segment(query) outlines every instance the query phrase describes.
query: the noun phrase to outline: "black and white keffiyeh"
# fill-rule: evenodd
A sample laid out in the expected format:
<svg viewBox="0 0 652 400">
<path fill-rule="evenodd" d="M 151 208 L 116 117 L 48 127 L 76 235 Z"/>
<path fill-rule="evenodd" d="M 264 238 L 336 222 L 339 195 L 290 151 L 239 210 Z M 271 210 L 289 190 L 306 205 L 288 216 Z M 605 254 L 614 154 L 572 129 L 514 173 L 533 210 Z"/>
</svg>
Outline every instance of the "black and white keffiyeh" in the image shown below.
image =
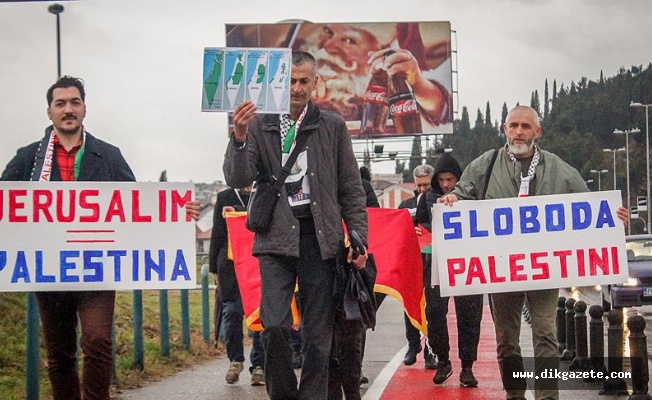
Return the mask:
<svg viewBox="0 0 652 400">
<path fill-rule="evenodd" d="M 290 119 L 289 114 L 281 114 L 280 117 L 280 127 L 281 143 L 284 143 L 285 139 L 287 136 L 289 130 L 293 124 L 294 122 Z"/>
<path fill-rule="evenodd" d="M 537 166 L 540 158 L 540 154 L 538 146 L 534 145 L 534 149 L 535 151 L 526 176 L 521 176 L 521 184 L 519 190 L 519 197 L 524 197 L 528 196 L 529 192 L 529 187 L 530 181 L 534 178 L 536 166 Z M 507 152 L 512 162 L 516 163 L 517 161 L 514 155 L 507 145 Z"/>
</svg>

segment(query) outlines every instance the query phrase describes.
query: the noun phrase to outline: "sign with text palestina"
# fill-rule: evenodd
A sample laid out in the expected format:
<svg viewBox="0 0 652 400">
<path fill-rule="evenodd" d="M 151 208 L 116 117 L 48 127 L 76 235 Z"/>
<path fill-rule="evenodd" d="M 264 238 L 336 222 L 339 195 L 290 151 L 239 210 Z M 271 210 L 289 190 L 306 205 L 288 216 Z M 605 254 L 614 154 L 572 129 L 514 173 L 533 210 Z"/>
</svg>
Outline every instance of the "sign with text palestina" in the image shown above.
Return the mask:
<svg viewBox="0 0 652 400">
<path fill-rule="evenodd" d="M 626 282 L 628 273 L 623 222 L 617 216 L 616 211 L 621 205 L 621 195 L 619 191 L 598 192 L 476 201 L 460 201 L 451 206 L 436 204 L 433 209 L 433 257 L 432 284 L 441 286 L 441 295 L 457 295 L 504 292 L 605 284 Z"/>
<path fill-rule="evenodd" d="M 193 183 L 75 182 L 0 182 L 0 291 L 51 291 L 195 288 L 196 281 L 195 224 L 185 211 L 185 203 L 191 200 L 194 188 Z"/>
</svg>

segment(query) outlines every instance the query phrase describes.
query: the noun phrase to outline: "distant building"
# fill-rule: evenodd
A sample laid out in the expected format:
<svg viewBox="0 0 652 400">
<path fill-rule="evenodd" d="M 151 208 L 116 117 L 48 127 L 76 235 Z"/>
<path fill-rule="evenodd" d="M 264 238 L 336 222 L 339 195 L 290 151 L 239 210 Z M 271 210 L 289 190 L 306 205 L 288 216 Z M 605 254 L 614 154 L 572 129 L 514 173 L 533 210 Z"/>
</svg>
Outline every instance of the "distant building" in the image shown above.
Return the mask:
<svg viewBox="0 0 652 400">
<path fill-rule="evenodd" d="M 403 181 L 403 175 L 401 174 L 383 173 L 373 173 L 372 176 L 372 182 L 377 181 L 386 181 L 394 183 L 402 183 Z"/>
<path fill-rule="evenodd" d="M 196 251 L 198 256 L 203 264 L 208 262 L 208 255 L 210 247 L 210 240 L 213 222 L 213 214 L 217 193 L 229 187 L 221 181 L 216 181 L 208 184 L 204 183 L 195 183 L 195 199 L 199 201 L 202 207 L 200 213 L 198 221 L 196 221 Z"/>
<path fill-rule="evenodd" d="M 210 204 L 214 204 L 216 200 L 217 193 L 227 188 L 227 185 L 220 181 L 216 181 L 208 184 L 206 183 L 195 183 L 195 199 L 199 201 L 201 205 Z"/>
<path fill-rule="evenodd" d="M 210 249 L 210 241 L 213 222 L 214 208 L 214 203 L 210 203 L 203 205 L 200 213 L 199 218 L 196 222 L 196 250 L 199 255 L 208 254 Z"/>
<path fill-rule="evenodd" d="M 379 203 L 382 208 L 397 208 L 400 203 L 404 200 L 414 196 L 414 184 L 410 183 L 398 183 L 386 181 L 372 181 L 372 186 L 376 193 Z"/>
</svg>

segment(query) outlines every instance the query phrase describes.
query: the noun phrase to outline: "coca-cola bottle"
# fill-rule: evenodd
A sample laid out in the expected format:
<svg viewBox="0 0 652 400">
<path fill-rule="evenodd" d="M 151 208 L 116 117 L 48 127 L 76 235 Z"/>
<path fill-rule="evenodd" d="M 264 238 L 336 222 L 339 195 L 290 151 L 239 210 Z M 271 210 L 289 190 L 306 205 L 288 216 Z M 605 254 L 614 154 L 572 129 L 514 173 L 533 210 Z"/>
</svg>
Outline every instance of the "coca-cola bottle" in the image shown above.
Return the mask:
<svg viewBox="0 0 652 400">
<path fill-rule="evenodd" d="M 421 134 L 423 131 L 419 109 L 411 87 L 407 80 L 405 73 L 401 72 L 395 74 L 391 77 L 388 92 L 388 99 L 390 116 L 392 117 L 397 134 Z"/>
<path fill-rule="evenodd" d="M 360 135 L 376 135 L 383 134 L 389 115 L 389 105 L 387 101 L 389 77 L 385 69 L 380 69 L 372 75 L 364 96 L 364 107 L 362 117 Z"/>
</svg>

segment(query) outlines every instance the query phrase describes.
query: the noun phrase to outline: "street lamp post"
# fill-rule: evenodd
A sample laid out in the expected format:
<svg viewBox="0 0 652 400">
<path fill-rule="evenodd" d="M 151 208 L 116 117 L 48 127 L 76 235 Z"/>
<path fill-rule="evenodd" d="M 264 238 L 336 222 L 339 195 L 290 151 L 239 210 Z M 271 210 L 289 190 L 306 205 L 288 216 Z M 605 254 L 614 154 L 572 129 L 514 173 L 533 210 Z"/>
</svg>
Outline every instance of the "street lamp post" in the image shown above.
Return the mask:
<svg viewBox="0 0 652 400">
<path fill-rule="evenodd" d="M 646 200 L 648 205 L 647 216 L 647 222 L 646 226 L 649 230 L 651 220 L 650 215 L 650 160 L 649 155 L 650 151 L 649 142 L 649 122 L 648 109 L 652 104 L 643 104 L 639 102 L 631 102 L 629 107 L 638 108 L 645 108 L 646 118 L 646 164 L 647 186 L 647 194 Z"/>
<path fill-rule="evenodd" d="M 613 133 L 616 134 L 625 134 L 626 138 L 626 171 L 627 175 L 626 182 L 627 197 L 628 219 L 628 235 L 632 234 L 631 233 L 631 218 L 629 214 L 631 211 L 630 183 L 629 153 L 628 138 L 629 133 L 641 133 L 640 129 L 634 128 L 635 129 L 620 131 L 622 130 L 615 129 Z"/>
<path fill-rule="evenodd" d="M 613 190 L 616 190 L 616 153 L 626 151 L 626 149 L 624 148 L 620 148 L 618 149 L 603 149 L 603 152 L 608 153 L 613 153 Z"/>
<path fill-rule="evenodd" d="M 590 170 L 590 173 L 598 174 L 598 191 L 601 191 L 601 175 L 604 173 L 608 173 L 608 170 L 604 169 L 602 170 Z"/>
<path fill-rule="evenodd" d="M 64 11 L 63 5 L 56 3 L 49 5 L 48 10 L 49 12 L 56 15 L 56 29 L 57 51 L 57 76 L 60 77 L 61 75 L 61 60 L 60 37 L 60 15 L 58 15 Z"/>
</svg>

